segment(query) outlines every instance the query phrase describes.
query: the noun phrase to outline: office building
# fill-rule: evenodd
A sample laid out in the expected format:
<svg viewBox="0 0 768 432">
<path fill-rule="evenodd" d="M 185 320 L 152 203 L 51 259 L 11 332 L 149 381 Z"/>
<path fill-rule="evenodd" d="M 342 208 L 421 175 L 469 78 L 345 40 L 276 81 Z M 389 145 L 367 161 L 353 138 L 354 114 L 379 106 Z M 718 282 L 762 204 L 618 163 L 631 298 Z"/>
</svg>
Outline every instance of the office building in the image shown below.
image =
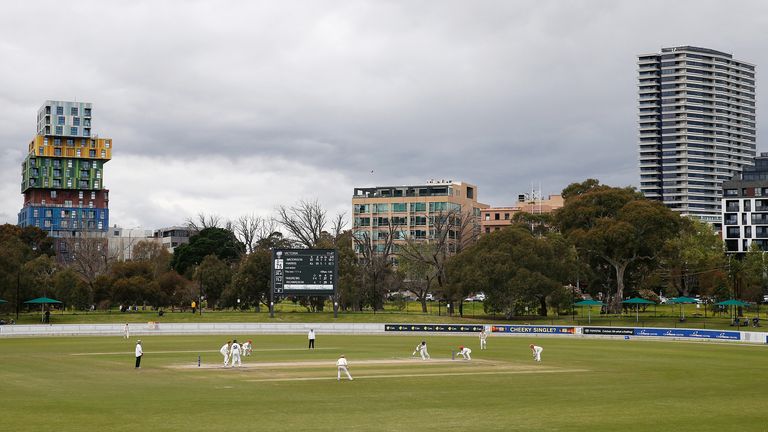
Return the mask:
<svg viewBox="0 0 768 432">
<path fill-rule="evenodd" d="M 140 241 L 150 241 L 159 243 L 158 239 L 154 238 L 153 231 L 138 227 L 134 228 L 126 228 L 114 226 L 108 230 L 107 235 L 108 248 L 110 257 L 119 261 L 133 260 L 133 252 L 134 248 Z"/>
<path fill-rule="evenodd" d="M 755 165 L 744 170 L 738 179 L 723 182 L 722 214 L 723 224 L 722 232 L 727 251 L 733 253 L 743 253 L 749 251 L 754 242 L 762 251 L 768 251 L 768 153 L 763 153 L 755 159 Z"/>
<path fill-rule="evenodd" d="M 171 227 L 161 228 L 154 231 L 153 237 L 159 241 L 169 252 L 173 252 L 175 248 L 183 244 L 188 244 L 191 236 L 197 234 L 197 231 L 187 226 L 173 226 Z"/>
<path fill-rule="evenodd" d="M 477 201 L 478 191 L 476 186 L 467 183 L 448 180 L 432 180 L 420 185 L 400 186 L 386 186 L 355 188 L 352 200 L 353 208 L 353 233 L 358 239 L 369 238 L 375 251 L 383 252 L 390 230 L 394 233 L 395 253 L 400 244 L 410 239 L 421 241 L 435 240 L 436 230 L 444 226 L 436 217 L 442 215 L 461 215 L 464 222 L 463 229 L 456 225 L 446 227 L 449 231 L 447 245 L 450 254 L 455 252 L 459 243 L 475 237 L 479 234 L 480 211 L 488 206 Z M 356 252 L 361 252 L 358 244 L 355 244 Z"/>
<path fill-rule="evenodd" d="M 532 196 L 528 194 L 522 194 L 518 196 L 518 201 L 514 206 L 491 207 L 481 209 L 481 233 L 486 234 L 496 231 L 512 224 L 515 214 L 523 212 L 533 214 L 543 214 L 550 213 L 564 206 L 564 201 L 561 195 L 551 195 L 544 199 L 538 196 Z"/>
<path fill-rule="evenodd" d="M 109 194 L 104 185 L 104 166 L 111 159 L 112 139 L 99 137 L 92 133 L 93 109 L 91 103 L 56 101 L 47 101 L 37 113 L 37 133 L 28 146 L 28 153 L 22 165 L 22 176 L 21 191 L 24 195 L 24 204 L 18 216 L 18 225 L 23 226 L 36 226 L 48 232 L 51 237 L 58 239 L 53 244 L 58 255 L 65 256 L 70 242 L 66 239 L 88 237 L 103 237 L 109 226 Z"/>
<path fill-rule="evenodd" d="M 755 123 L 755 65 L 737 59 L 730 54 L 710 49 L 687 46 L 664 48 L 658 53 L 638 55 L 639 117 L 639 148 L 640 190 L 647 198 L 661 201 L 674 211 L 717 225 L 721 222 L 722 183 L 738 175 L 746 167 L 752 166 L 756 150 Z"/>
</svg>

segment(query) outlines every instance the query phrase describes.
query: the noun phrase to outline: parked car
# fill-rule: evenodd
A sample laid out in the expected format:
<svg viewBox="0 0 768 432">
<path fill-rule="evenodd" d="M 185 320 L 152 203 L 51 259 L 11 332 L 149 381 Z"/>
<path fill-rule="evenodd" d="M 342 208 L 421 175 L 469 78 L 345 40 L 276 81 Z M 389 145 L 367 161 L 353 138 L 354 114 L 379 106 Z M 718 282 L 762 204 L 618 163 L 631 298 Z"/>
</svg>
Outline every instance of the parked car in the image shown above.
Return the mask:
<svg viewBox="0 0 768 432">
<path fill-rule="evenodd" d="M 427 293 L 426 297 L 426 301 L 434 301 L 434 297 L 432 293 Z"/>
</svg>

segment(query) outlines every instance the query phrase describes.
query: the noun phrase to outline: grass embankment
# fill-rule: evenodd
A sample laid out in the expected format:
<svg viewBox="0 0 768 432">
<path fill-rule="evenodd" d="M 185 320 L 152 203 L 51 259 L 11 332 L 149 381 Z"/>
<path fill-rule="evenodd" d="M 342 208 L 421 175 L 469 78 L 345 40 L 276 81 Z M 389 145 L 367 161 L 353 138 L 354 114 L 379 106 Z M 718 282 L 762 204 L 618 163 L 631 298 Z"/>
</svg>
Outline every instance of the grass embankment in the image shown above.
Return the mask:
<svg viewBox="0 0 768 432">
<path fill-rule="evenodd" d="M 275 317 L 271 319 L 266 308 L 262 308 L 260 312 L 250 311 L 207 311 L 193 314 L 188 310 L 184 312 L 166 310 L 162 318 L 156 311 L 120 312 L 116 310 L 91 312 L 53 311 L 51 317 L 52 323 L 68 324 L 89 323 L 116 323 L 175 322 L 338 322 L 373 323 L 496 323 L 549 325 L 667 327 L 719 329 L 735 329 L 728 313 L 717 313 L 690 305 L 684 307 L 685 321 L 680 321 L 680 306 L 659 306 L 640 313 L 638 318 L 634 312 L 620 315 L 601 315 L 598 308 L 594 308 L 590 317 L 586 309 L 575 315 L 551 315 L 546 318 L 535 316 L 523 316 L 509 321 L 500 316 L 485 314 L 481 303 L 468 303 L 464 305 L 464 316 L 447 316 L 445 306 L 429 302 L 428 313 L 423 313 L 417 303 L 409 303 L 408 307 L 402 310 L 388 304 L 384 311 L 347 312 L 342 310 L 336 319 L 331 311 L 309 313 L 304 307 L 287 302 L 277 305 Z M 41 315 L 39 311 L 20 314 L 19 324 L 37 324 L 41 322 Z M 760 309 L 754 307 L 744 313 L 747 318 L 758 316 L 762 319 L 766 317 L 767 308 L 764 304 Z M 6 315 L 0 314 L 0 318 L 8 319 L 15 317 L 5 305 Z M 765 326 L 758 328 L 740 326 L 740 330 L 763 330 Z M 768 324 L 766 319 L 761 325 Z"/>
</svg>

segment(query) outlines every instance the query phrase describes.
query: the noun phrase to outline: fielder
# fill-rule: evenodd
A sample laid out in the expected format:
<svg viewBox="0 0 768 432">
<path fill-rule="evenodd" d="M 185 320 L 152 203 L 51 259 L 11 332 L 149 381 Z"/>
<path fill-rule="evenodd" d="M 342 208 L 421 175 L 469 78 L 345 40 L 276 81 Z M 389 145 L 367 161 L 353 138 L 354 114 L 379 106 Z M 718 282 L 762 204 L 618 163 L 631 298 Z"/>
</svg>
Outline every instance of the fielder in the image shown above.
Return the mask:
<svg viewBox="0 0 768 432">
<path fill-rule="evenodd" d="M 484 326 L 479 335 L 480 343 L 480 349 L 483 350 L 487 349 L 487 341 L 488 333 L 485 328 Z"/>
<path fill-rule="evenodd" d="M 231 359 L 231 364 L 233 367 L 237 366 L 241 366 L 241 357 L 240 355 L 241 351 L 241 347 L 235 338 L 232 343 L 230 351 Z"/>
<path fill-rule="evenodd" d="M 126 323 L 124 327 L 124 337 L 125 339 L 129 339 L 130 338 L 129 331 L 129 325 Z"/>
<path fill-rule="evenodd" d="M 252 340 L 247 340 L 242 346 L 243 354 L 244 356 L 248 356 L 252 355 Z"/>
<path fill-rule="evenodd" d="M 541 362 L 541 354 L 543 350 L 543 348 L 542 347 L 532 344 L 528 346 L 531 348 L 533 355 L 534 360 L 538 362 Z"/>
<path fill-rule="evenodd" d="M 349 372 L 348 367 L 348 363 L 343 353 L 337 361 L 337 381 L 340 381 L 341 377 L 341 372 L 344 371 L 350 381 L 353 380 L 353 379 Z"/>
<path fill-rule="evenodd" d="M 457 354 L 462 356 L 465 360 L 471 360 L 471 355 L 472 350 L 468 348 L 463 346 L 459 346 L 459 351 Z"/>
<path fill-rule="evenodd" d="M 223 366 L 226 367 L 228 366 L 230 357 L 230 347 L 232 343 L 231 341 L 228 341 L 221 347 L 220 352 L 224 358 L 223 362 Z"/>
</svg>

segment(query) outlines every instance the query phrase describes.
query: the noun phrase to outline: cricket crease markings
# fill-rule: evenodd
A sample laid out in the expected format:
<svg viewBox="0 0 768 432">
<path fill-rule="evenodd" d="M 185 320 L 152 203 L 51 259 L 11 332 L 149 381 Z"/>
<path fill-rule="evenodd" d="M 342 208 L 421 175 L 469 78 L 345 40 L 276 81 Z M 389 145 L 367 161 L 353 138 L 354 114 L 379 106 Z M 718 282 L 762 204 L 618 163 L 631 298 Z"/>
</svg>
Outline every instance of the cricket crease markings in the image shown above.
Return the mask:
<svg viewBox="0 0 768 432">
<path fill-rule="evenodd" d="M 586 369 L 551 369 L 549 370 L 533 370 L 511 371 L 475 372 L 436 373 L 416 374 L 371 375 L 355 376 L 355 379 L 403 378 L 424 377 L 468 376 L 487 375 L 518 374 L 530 374 L 553 373 L 573 373 L 590 372 Z M 307 377 L 283 378 L 250 379 L 244 381 L 248 382 L 273 382 L 304 381 L 335 380 L 335 377 Z"/>
<path fill-rule="evenodd" d="M 179 350 L 177 351 L 169 350 L 163 351 L 144 351 L 144 354 L 169 354 L 182 353 L 180 354 L 189 353 L 219 353 L 219 350 Z M 134 354 L 134 351 L 128 351 L 124 352 L 97 352 L 75 353 L 70 353 L 71 356 L 87 356 L 110 355 L 119 355 Z M 270 348 L 268 349 L 253 349 L 253 353 L 262 352 L 296 351 L 307 351 L 307 348 Z M 332 347 L 325 347 L 321 348 L 317 348 L 317 350 L 337 350 L 340 348 Z"/>
</svg>

